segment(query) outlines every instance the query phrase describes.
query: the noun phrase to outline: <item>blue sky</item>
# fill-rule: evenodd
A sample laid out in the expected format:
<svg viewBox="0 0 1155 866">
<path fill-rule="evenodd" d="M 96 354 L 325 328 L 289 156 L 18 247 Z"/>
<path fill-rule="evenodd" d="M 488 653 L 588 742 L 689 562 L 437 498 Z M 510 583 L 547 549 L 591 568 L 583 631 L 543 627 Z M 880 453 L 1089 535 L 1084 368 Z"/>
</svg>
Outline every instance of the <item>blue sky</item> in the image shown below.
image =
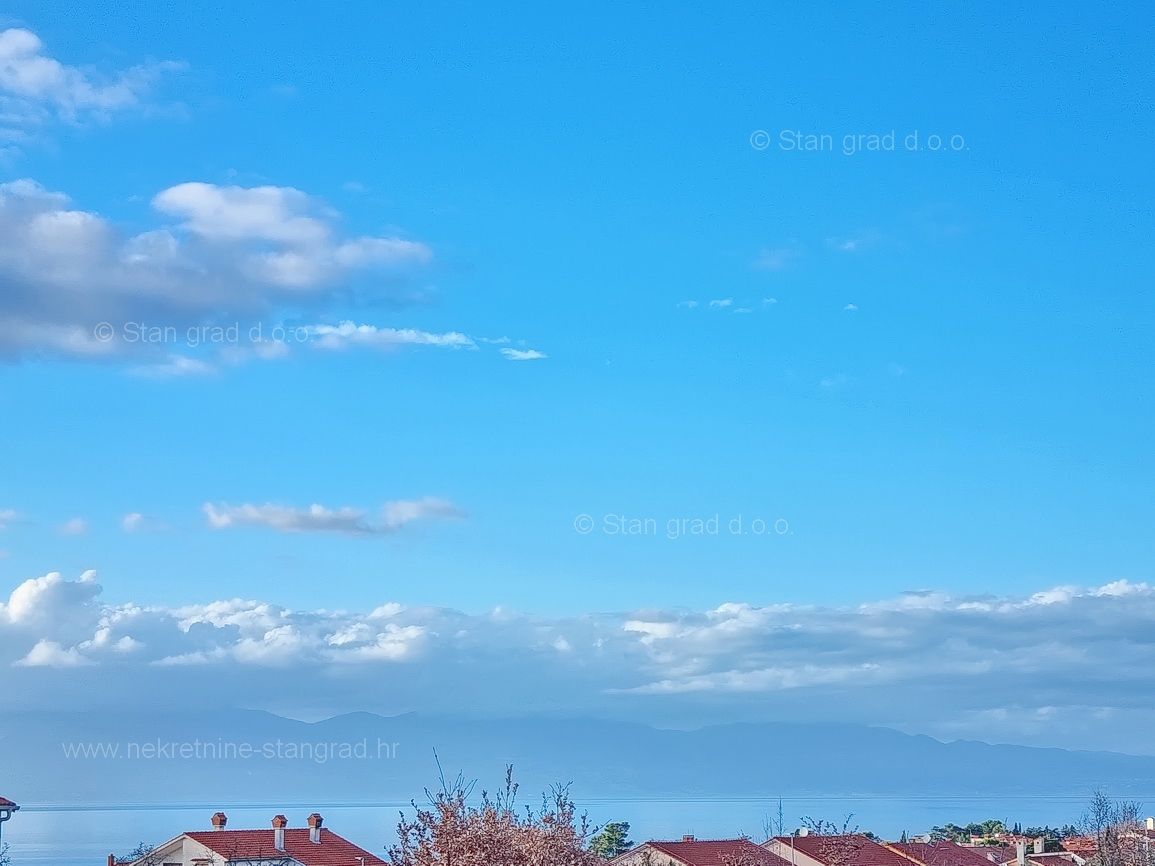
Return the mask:
<svg viewBox="0 0 1155 866">
<path fill-rule="evenodd" d="M 99 570 L 104 604 L 177 607 L 239 597 L 304 609 L 370 610 L 386 601 L 482 614 L 496 606 L 558 618 L 650 608 L 707 612 L 725 603 L 854 606 L 917 591 L 1021 599 L 1058 586 L 1143 585 L 1152 571 L 1152 185 L 1152 23 L 1139 4 L 1112 9 L 986 4 L 959 9 L 895 10 L 885 3 L 850 7 L 597 4 L 568 12 L 534 5 L 347 5 L 199 4 L 176 15 L 153 4 L 10 3 L 4 26 L 39 40 L 7 43 L 3 76 L 5 205 L 0 267 L 1 532 L 0 578 L 7 591 L 34 577 Z M 230 346 L 189 347 L 187 328 L 237 323 L 242 338 Z M 171 328 L 183 338 L 150 347 L 123 341 L 131 322 Z M 658 533 L 634 538 L 606 534 L 607 514 L 654 521 Z M 716 518 L 718 534 L 669 538 L 669 521 Z M 278 348 L 246 339 L 253 327 L 304 334 L 302 343 Z M 805 153 L 781 146 L 796 133 L 831 136 L 832 150 Z M 894 149 L 845 153 L 847 137 L 891 134 Z M 782 531 L 729 533 L 736 516 Z"/>
</svg>

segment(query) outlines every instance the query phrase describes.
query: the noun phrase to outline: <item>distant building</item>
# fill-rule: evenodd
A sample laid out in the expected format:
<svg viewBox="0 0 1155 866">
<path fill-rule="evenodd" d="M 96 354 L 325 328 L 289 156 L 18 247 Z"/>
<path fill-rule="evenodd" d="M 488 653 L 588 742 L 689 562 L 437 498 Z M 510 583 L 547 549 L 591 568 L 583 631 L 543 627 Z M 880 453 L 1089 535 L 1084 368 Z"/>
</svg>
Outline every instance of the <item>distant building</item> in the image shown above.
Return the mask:
<svg viewBox="0 0 1155 866">
<path fill-rule="evenodd" d="M 147 854 L 128 862 L 134 866 L 259 866 L 385 866 L 386 861 L 324 828 L 322 816 L 315 813 L 309 816 L 307 828 L 287 828 L 287 820 L 282 814 L 273 817 L 271 830 L 226 830 L 227 816 L 219 811 L 212 816 L 213 831 L 187 832 L 155 848 Z M 108 861 L 109 866 L 123 866 L 110 854 Z"/>
<path fill-rule="evenodd" d="M 639 845 L 611 861 L 612 866 L 790 866 L 786 861 L 747 839 L 713 840 L 697 840 L 693 835 L 686 835 L 679 841 L 650 841 Z"/>
</svg>

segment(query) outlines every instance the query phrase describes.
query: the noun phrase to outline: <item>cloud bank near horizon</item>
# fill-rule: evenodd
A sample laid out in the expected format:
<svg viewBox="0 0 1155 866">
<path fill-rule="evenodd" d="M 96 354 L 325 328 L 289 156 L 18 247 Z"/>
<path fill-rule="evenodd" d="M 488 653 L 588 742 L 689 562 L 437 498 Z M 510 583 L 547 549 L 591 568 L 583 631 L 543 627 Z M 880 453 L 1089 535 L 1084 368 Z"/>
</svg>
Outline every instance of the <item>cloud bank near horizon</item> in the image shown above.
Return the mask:
<svg viewBox="0 0 1155 866">
<path fill-rule="evenodd" d="M 1101 737 L 1085 746 L 1123 748 L 1155 715 L 1155 587 L 1121 581 L 1094 588 L 1059 587 L 1027 597 L 966 597 L 928 591 L 850 607 L 730 603 L 705 611 L 655 609 L 547 617 L 498 608 L 481 614 L 387 602 L 368 612 L 289 609 L 267 601 L 231 599 L 173 608 L 104 602 L 95 571 L 72 581 L 55 572 L 22 582 L 0 606 L 0 682 L 5 683 L 3 709 L 123 706 L 161 686 L 203 690 L 209 703 L 315 716 L 356 710 L 501 715 L 541 713 L 629 718 L 669 725 L 764 719 L 847 721 L 892 725 L 948 736 L 1046 738 Z"/>
</svg>

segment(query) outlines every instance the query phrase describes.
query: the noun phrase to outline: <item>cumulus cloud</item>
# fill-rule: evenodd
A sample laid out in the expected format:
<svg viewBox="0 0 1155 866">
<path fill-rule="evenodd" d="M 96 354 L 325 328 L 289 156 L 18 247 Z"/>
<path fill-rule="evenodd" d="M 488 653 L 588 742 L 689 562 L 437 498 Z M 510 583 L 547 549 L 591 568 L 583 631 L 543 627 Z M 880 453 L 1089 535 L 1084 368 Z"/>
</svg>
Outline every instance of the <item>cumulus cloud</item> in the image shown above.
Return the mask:
<svg viewBox="0 0 1155 866">
<path fill-rule="evenodd" d="M 152 349 L 129 324 L 149 323 L 179 328 L 220 318 L 226 312 L 259 316 L 288 304 L 324 306 L 358 273 L 379 272 L 400 280 L 407 269 L 427 263 L 432 253 L 425 244 L 396 237 L 342 237 L 337 230 L 335 215 L 303 192 L 289 187 L 223 187 L 205 183 L 184 183 L 161 192 L 151 202 L 159 217 L 173 222 L 130 236 L 99 214 L 74 207 L 66 196 L 26 179 L 0 184 L 0 355 L 45 354 L 100 358 Z M 200 372 L 191 361 L 175 360 L 161 374 Z"/>
<path fill-rule="evenodd" d="M 67 65 L 47 54 L 43 42 L 35 33 L 23 28 L 9 28 L 0 33 L 0 135 L 11 140 L 25 138 L 53 117 L 72 124 L 91 118 L 106 120 L 117 112 L 140 108 L 161 75 L 183 68 L 183 64 L 172 62 L 150 62 L 108 75 L 102 75 L 93 69 Z"/>
<path fill-rule="evenodd" d="M 521 350 L 510 348 L 503 348 L 499 350 L 503 356 L 512 361 L 523 361 L 544 359 L 549 356 L 535 349 Z"/>
<path fill-rule="evenodd" d="M 848 607 L 729 603 L 705 611 L 654 609 L 541 617 L 500 608 L 483 614 L 385 603 L 366 613 L 294 609 L 259 600 L 220 600 L 174 608 L 102 602 L 95 573 L 71 582 L 54 573 L 23 582 L 0 607 L 0 668 L 26 671 L 26 694 L 49 696 L 57 688 L 62 706 L 139 693 L 150 684 L 212 683 L 212 695 L 235 705 L 289 707 L 285 700 L 310 701 L 309 708 L 323 711 L 416 709 L 494 712 L 540 710 L 696 721 L 795 716 L 932 728 L 967 735 L 1085 717 L 1155 716 L 1155 587 L 1121 580 L 1092 588 L 1058 587 L 1021 597 L 961 596 L 925 591 Z M 54 678 L 54 671 L 95 666 L 102 670 L 91 690 L 79 696 L 77 680 Z M 403 511 L 393 517 L 402 524 L 421 510 Z"/>
<path fill-rule="evenodd" d="M 848 303 L 843 307 L 843 311 L 848 311 L 853 312 L 858 310 L 858 307 L 852 303 Z"/>
<path fill-rule="evenodd" d="M 733 302 L 733 298 L 727 298 L 725 299 L 717 299 L 709 301 L 709 307 L 714 308 L 726 308 L 732 306 Z"/>
<path fill-rule="evenodd" d="M 316 503 L 304 509 L 270 503 L 262 505 L 245 504 L 240 506 L 205 504 L 203 508 L 209 527 L 219 530 L 240 527 L 262 527 L 286 533 L 334 533 L 358 536 L 386 535 L 394 533 L 418 520 L 459 518 L 465 515 L 449 501 L 433 497 L 426 497 L 419 500 L 403 500 L 388 502 L 382 507 L 379 519 L 371 520 L 366 510 L 348 507 L 332 510 Z"/>
</svg>

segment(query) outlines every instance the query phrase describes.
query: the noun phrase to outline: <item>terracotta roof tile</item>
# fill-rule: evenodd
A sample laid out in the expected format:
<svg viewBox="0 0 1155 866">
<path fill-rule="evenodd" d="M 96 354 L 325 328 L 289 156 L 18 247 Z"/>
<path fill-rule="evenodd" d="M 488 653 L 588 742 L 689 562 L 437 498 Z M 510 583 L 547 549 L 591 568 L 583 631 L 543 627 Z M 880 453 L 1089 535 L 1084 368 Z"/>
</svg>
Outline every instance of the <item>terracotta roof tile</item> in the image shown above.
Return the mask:
<svg viewBox="0 0 1155 866">
<path fill-rule="evenodd" d="M 669 842 L 661 841 L 650 841 L 645 844 L 689 866 L 725 866 L 729 863 L 737 861 L 746 866 L 791 866 L 788 862 L 775 854 L 755 844 L 747 839 L 735 840 L 702 840 Z"/>
<path fill-rule="evenodd" d="M 310 842 L 308 828 L 291 828 L 285 830 L 285 846 L 284 853 L 306 866 L 360 866 L 362 856 L 365 866 L 384 866 L 385 861 L 327 829 L 322 829 L 319 843 Z M 273 829 L 259 830 L 215 830 L 184 834 L 224 857 L 232 859 L 250 859 L 275 857 L 280 854 L 274 847 Z"/>
<path fill-rule="evenodd" d="M 990 866 L 995 862 L 1000 862 L 997 857 L 993 860 L 985 853 L 991 849 L 966 847 L 950 841 L 929 842 L 883 843 L 889 848 L 896 851 L 925 866 Z"/>
<path fill-rule="evenodd" d="M 860 834 L 846 834 L 833 836 L 822 836 L 814 835 L 787 837 L 777 837 L 777 841 L 829 866 L 910 866 L 910 859 L 897 852 L 889 849 Z"/>
</svg>

